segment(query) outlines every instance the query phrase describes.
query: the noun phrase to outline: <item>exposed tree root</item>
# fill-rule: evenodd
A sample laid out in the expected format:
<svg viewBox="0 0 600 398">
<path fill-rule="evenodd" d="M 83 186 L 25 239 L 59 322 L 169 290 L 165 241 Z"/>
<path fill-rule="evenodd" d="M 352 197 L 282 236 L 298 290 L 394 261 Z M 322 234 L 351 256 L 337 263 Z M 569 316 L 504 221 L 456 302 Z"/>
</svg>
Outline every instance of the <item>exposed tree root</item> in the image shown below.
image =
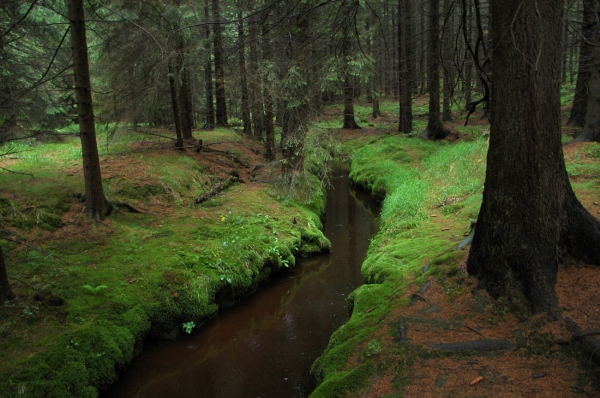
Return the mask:
<svg viewBox="0 0 600 398">
<path fill-rule="evenodd" d="M 143 214 L 147 214 L 147 212 L 135 206 L 128 202 L 119 200 L 114 200 L 110 202 L 113 206 L 117 206 L 126 207 L 130 212 Z"/>
</svg>

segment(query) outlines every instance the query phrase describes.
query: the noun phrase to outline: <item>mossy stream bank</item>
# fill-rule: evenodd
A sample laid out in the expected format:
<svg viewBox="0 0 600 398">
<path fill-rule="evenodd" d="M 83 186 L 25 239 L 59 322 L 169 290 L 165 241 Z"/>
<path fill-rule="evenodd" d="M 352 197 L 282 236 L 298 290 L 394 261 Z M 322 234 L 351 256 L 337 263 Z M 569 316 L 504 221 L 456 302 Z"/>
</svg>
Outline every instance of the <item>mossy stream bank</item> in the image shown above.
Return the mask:
<svg viewBox="0 0 600 398">
<path fill-rule="evenodd" d="M 480 396 L 509 397 L 540 393 L 544 396 L 579 396 L 577 391 L 597 395 L 597 368 L 580 349 L 576 337 L 571 337 L 560 322 L 546 317 L 531 317 L 525 302 L 519 299 L 494 301 L 482 290 L 474 290 L 477 281 L 467 275 L 465 265 L 467 250 L 458 246 L 469 233 L 471 224 L 477 218 L 484 181 L 487 144 L 485 138 L 465 140 L 457 143 L 423 141 L 406 137 L 383 135 L 374 137 L 361 137 L 345 142 L 352 154 L 351 179 L 383 199 L 380 230 L 371 243 L 362 270 L 366 283 L 349 295 L 347 303 L 351 318 L 332 335 L 327 350 L 313 365 L 312 372 L 320 384 L 310 397 L 363 397 Z M 569 152 L 567 166 L 574 189 L 584 204 L 594 213 L 600 196 L 597 174 L 592 182 L 578 178 L 584 168 L 589 173 L 597 173 L 596 144 Z M 582 266 L 565 270 L 559 277 L 558 293 L 566 315 L 576 316 L 584 300 L 572 301 L 569 297 L 561 298 L 560 292 L 569 292 L 569 282 L 578 283 L 581 293 L 589 291 L 586 301 L 593 300 L 594 287 L 581 286 L 581 281 L 594 275 Z M 590 327 L 596 326 L 598 319 L 579 319 Z M 457 351 L 443 347 L 468 347 Z M 470 342 L 453 346 L 445 343 Z M 579 282 L 572 279 L 576 273 Z"/>
<path fill-rule="evenodd" d="M 241 303 L 219 313 L 218 317 L 190 335 L 185 335 L 176 341 L 153 341 L 145 344 L 143 352 L 120 377 L 119 381 L 103 396 L 114 398 L 140 396 L 157 398 L 171 395 L 179 397 L 281 397 L 300 398 L 308 396 L 315 387 L 315 381 L 309 371 L 312 363 L 324 350 L 332 332 L 349 318 L 344 305 L 348 294 L 364 282 L 360 268 L 371 238 L 374 234 L 377 226 L 369 207 L 368 197 L 364 192 L 350 189 L 347 174 L 334 172 L 330 179 L 323 231 L 332 243 L 331 252 L 296 259 L 296 265 L 287 272 L 275 278 Z"/>
<path fill-rule="evenodd" d="M 331 242 L 323 235 L 320 217 L 324 210 L 324 194 L 316 194 L 306 204 L 278 201 L 265 184 L 248 180 L 231 188 L 223 195 L 202 205 L 193 204 L 195 197 L 215 183 L 214 167 L 203 165 L 191 156 L 173 151 L 170 144 L 131 149 L 125 144 L 124 150 L 101 154 L 106 190 L 110 196 L 133 203 L 145 213 L 134 214 L 122 209 L 100 223 L 86 219 L 76 194 L 83 191 L 82 180 L 75 177 L 82 169 L 76 162 L 77 152 L 65 159 L 63 149 L 78 144 L 69 142 L 45 147 L 36 146 L 11 160 L 11 169 L 27 171 L 37 164 L 35 176 L 1 173 L 0 177 L 3 188 L 1 206 L 3 234 L 13 240 L 2 243 L 17 300 L 5 302 L 1 309 L 0 326 L 2 354 L 0 396 L 51 397 L 96 397 L 116 380 L 118 374 L 139 353 L 143 339 L 149 336 L 171 338 L 185 330 L 193 330 L 217 315 L 218 311 L 252 292 L 271 276 L 294 266 L 295 256 L 328 250 Z M 214 131 L 204 142 L 219 141 L 224 153 L 239 148 L 236 156 L 251 162 L 253 143 L 227 131 Z M 52 226 L 44 220 L 59 220 Z"/>
</svg>

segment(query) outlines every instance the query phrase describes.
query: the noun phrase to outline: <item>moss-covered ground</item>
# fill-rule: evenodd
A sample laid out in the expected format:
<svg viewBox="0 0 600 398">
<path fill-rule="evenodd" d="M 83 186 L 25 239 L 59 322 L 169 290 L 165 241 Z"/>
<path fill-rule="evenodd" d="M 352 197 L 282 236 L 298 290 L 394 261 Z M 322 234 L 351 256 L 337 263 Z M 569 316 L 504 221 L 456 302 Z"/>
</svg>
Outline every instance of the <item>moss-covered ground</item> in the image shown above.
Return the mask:
<svg viewBox="0 0 600 398">
<path fill-rule="evenodd" d="M 269 180 L 268 166 L 263 168 L 262 146 L 230 130 L 196 132 L 203 141 L 204 148 L 198 153 L 193 142 L 188 142 L 186 151 L 175 151 L 171 139 L 127 131 L 109 141 L 101 134 L 101 164 L 106 195 L 109 199 L 121 204 L 114 213 L 101 222 L 86 219 L 80 198 L 83 188 L 80 144 L 75 138 L 51 143 L 27 142 L 2 148 L 11 153 L 0 159 L 5 170 L 0 173 L 1 242 L 12 287 L 18 298 L 0 306 L 0 397 L 95 397 L 115 380 L 118 372 L 131 361 L 145 335 L 172 339 L 182 332 L 190 331 L 217 315 L 219 308 L 231 305 L 253 291 L 270 276 L 294 266 L 295 256 L 327 250 L 330 244 L 321 231 L 320 217 L 324 207 L 324 196 L 321 184 L 308 174 L 305 183 L 313 185 L 301 202 L 287 199 Z M 240 176 L 240 182 L 205 203 L 196 204 L 194 200 L 233 172 Z"/>
<path fill-rule="evenodd" d="M 366 283 L 347 297 L 351 319 L 333 334 L 327 350 L 313 365 L 312 371 L 320 384 L 310 397 L 433 397 L 486 396 L 493 397 L 540 396 L 545 397 L 595 395 L 599 392 L 593 363 L 560 321 L 530 317 L 526 305 L 521 299 L 494 301 L 482 290 L 475 290 L 477 282 L 466 274 L 465 263 L 469 245 L 461 245 L 470 232 L 472 222 L 476 220 L 482 197 L 489 129 L 483 120 L 475 119 L 475 125 L 463 127 L 464 119 L 455 121 L 451 126 L 459 135 L 441 142 L 427 142 L 413 137 L 420 131 L 405 137 L 393 132 L 394 124 L 382 129 L 396 112 L 396 107 L 378 120 L 370 120 L 364 131 L 345 132 L 345 147 L 351 155 L 351 179 L 383 200 L 380 231 L 373 239 L 362 268 Z M 600 326 L 600 317 L 596 315 L 598 272 L 582 263 L 561 268 L 557 289 L 563 314 L 574 318 L 584 329 L 593 330 Z M 565 145 L 567 167 L 574 188 L 583 204 L 597 217 L 600 212 L 599 144 Z M 510 342 L 512 348 L 482 353 L 467 350 L 456 353 L 433 349 L 434 344 L 494 339 Z M 417 120 L 416 129 L 420 128 L 423 120 Z"/>
<path fill-rule="evenodd" d="M 116 379 L 118 373 L 136 355 L 145 336 L 168 338 L 193 330 L 254 290 L 269 276 L 294 266 L 294 255 L 327 250 L 330 244 L 320 231 L 324 199 L 319 177 L 326 175 L 326 162 L 336 156 L 351 161 L 351 178 L 383 201 L 380 232 L 374 237 L 362 269 L 366 283 L 348 296 L 349 321 L 332 335 L 329 346 L 311 369 L 319 384 L 312 397 L 563 396 L 597 395 L 598 390 L 588 372 L 594 371 L 589 355 L 583 354 L 581 336 L 574 339 L 560 322 L 528 316 L 525 304 L 517 299 L 496 302 L 475 287 L 476 282 L 466 274 L 465 261 L 469 246 L 459 248 L 477 217 L 483 186 L 489 128 L 484 120 L 472 115 L 470 127 L 461 127 L 465 119 L 453 122 L 454 136 L 442 142 L 427 142 L 417 138 L 425 125 L 425 118 L 416 118 L 414 134 L 396 135 L 398 104 L 382 102 L 383 116 L 372 120 L 368 104 L 357 104 L 355 109 L 363 124 L 363 130 L 341 131 L 341 108 L 330 107 L 311 127 L 307 142 L 307 173 L 287 190 L 277 183 L 278 166 L 265 164 L 262 145 L 227 129 L 194 132 L 205 146 L 196 153 L 196 142 L 187 142 L 185 151 L 175 151 L 168 132 L 151 129 L 135 133 L 118 129 L 100 135 L 101 165 L 107 197 L 119 204 L 115 213 L 102 222 L 90 221 L 83 215 L 81 149 L 77 141 L 12 143 L 0 161 L 0 235 L 11 283 L 18 298 L 0 306 L 0 397 L 94 397 Z M 562 311 L 588 332 L 600 329 L 595 303 L 600 301 L 598 272 L 582 263 L 561 268 L 557 290 Z M 600 211 L 600 146 L 596 144 L 565 145 L 568 172 L 580 200 L 596 216 Z M 471 351 L 455 353 L 431 348 L 434 344 L 498 338 L 511 344 L 511 348 L 482 354 Z M 201 205 L 194 200 L 234 172 L 242 181 Z M 424 113 L 424 98 L 415 101 L 415 114 Z"/>
</svg>

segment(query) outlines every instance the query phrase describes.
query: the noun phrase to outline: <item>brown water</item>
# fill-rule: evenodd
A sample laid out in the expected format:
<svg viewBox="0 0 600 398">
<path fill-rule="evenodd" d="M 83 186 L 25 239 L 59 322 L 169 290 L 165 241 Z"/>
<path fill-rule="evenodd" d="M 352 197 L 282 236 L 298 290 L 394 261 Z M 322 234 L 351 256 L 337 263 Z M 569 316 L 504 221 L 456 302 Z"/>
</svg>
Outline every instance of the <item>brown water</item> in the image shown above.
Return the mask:
<svg viewBox="0 0 600 398">
<path fill-rule="evenodd" d="M 364 281 L 360 271 L 370 239 L 378 229 L 372 214 L 373 205 L 365 193 L 351 189 L 347 175 L 340 172 L 332 177 L 332 186 L 328 191 L 324 231 L 332 243 L 332 253 L 297 259 L 297 266 L 285 275 L 262 287 L 245 301 L 220 312 L 217 318 L 199 330 L 176 341 L 151 341 L 145 343 L 143 353 L 134 360 L 129 369 L 122 374 L 120 379 L 103 397 L 219 397 L 223 398 L 246 397 L 307 397 L 317 385 L 309 372 L 313 362 L 326 348 L 330 335 L 348 319 L 346 296 Z"/>
</svg>

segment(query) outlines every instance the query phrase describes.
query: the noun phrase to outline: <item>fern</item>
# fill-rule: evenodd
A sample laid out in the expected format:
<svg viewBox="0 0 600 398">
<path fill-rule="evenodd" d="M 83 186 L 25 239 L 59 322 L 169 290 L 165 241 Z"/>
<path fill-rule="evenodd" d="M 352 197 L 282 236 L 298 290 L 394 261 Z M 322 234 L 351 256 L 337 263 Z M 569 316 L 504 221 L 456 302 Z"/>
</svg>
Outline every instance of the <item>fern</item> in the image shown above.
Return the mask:
<svg viewBox="0 0 600 398">
<path fill-rule="evenodd" d="M 108 288 L 108 286 L 104 285 L 99 285 L 95 287 L 92 286 L 88 284 L 84 285 L 83 284 L 83 288 L 94 294 L 96 294 L 101 291 Z"/>
</svg>

